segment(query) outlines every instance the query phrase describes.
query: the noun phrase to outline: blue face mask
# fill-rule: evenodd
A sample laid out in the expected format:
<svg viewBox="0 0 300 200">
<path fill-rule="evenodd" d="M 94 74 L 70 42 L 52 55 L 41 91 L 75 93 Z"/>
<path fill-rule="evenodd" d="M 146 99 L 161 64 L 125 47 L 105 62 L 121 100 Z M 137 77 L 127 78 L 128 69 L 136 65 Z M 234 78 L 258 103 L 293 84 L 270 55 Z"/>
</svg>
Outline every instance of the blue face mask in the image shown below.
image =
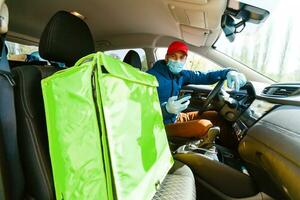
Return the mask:
<svg viewBox="0 0 300 200">
<path fill-rule="evenodd" d="M 174 74 L 175 74 L 175 75 L 180 73 L 183 69 L 185 64 L 184 62 L 177 61 L 169 59 L 167 65 L 168 66 L 170 71 Z"/>
</svg>

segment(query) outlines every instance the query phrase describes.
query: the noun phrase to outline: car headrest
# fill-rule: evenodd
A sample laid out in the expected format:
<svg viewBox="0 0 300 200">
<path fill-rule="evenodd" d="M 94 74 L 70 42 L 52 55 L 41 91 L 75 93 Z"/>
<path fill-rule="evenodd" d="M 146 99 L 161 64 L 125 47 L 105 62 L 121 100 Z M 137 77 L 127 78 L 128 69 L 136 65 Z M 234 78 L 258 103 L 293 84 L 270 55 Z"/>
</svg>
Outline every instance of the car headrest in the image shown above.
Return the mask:
<svg viewBox="0 0 300 200">
<path fill-rule="evenodd" d="M 4 34 L 7 33 L 8 29 L 8 25 L 9 17 L 8 8 L 6 4 L 5 5 L 4 0 L 0 0 L 0 34 Z"/>
<path fill-rule="evenodd" d="M 124 62 L 131 65 L 136 68 L 140 70 L 142 69 L 142 63 L 139 55 L 136 51 L 132 50 L 130 50 L 126 55 L 123 60 L 123 62 Z"/>
<path fill-rule="evenodd" d="M 95 51 L 94 42 L 90 31 L 87 25 L 84 21 L 68 12 L 64 11 L 59 11 L 52 17 L 46 26 L 41 36 L 39 46 L 39 50 L 41 57 L 47 60 L 51 61 L 62 62 L 66 64 L 66 66 L 73 66 L 76 61 L 82 57 Z"/>
</svg>

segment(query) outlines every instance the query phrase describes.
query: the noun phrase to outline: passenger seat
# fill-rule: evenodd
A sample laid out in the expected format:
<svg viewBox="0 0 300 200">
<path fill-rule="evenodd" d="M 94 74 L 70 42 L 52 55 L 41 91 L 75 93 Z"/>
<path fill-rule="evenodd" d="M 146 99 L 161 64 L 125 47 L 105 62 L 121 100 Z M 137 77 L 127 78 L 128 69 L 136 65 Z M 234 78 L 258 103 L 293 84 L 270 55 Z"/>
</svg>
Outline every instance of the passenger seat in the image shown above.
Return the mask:
<svg viewBox="0 0 300 200">
<path fill-rule="evenodd" d="M 12 70 L 16 81 L 15 93 L 16 99 L 16 111 L 17 117 L 18 137 L 22 162 L 24 168 L 26 191 L 32 198 L 40 200 L 55 199 L 55 195 L 52 175 L 51 164 L 49 154 L 47 133 L 41 86 L 41 80 L 51 75 L 61 68 L 53 66 L 28 65 L 16 67 Z M 45 59 L 50 61 L 63 62 L 68 66 L 72 66 L 80 58 L 88 54 L 93 53 L 95 49 L 93 39 L 88 26 L 80 19 L 65 11 L 59 11 L 50 20 L 42 34 L 39 45 L 40 55 Z"/>
</svg>

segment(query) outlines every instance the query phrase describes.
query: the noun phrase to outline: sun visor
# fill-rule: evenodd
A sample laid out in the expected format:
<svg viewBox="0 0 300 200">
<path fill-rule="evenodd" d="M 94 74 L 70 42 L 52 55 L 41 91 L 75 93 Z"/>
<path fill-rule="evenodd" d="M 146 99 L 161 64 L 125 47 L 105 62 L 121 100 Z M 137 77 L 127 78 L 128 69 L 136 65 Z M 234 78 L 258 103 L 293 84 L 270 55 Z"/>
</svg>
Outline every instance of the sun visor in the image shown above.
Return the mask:
<svg viewBox="0 0 300 200">
<path fill-rule="evenodd" d="M 178 24 L 181 32 L 182 38 L 185 42 L 189 43 L 196 46 L 202 46 L 211 45 L 211 41 L 215 41 L 215 40 L 219 34 L 220 28 L 221 17 L 225 10 L 227 1 L 225 0 L 170 0 L 166 0 L 167 5 L 173 17 Z"/>
<path fill-rule="evenodd" d="M 195 27 L 201 28 L 205 28 L 205 14 L 203 11 L 197 10 L 186 9 L 182 7 L 176 6 L 172 4 L 169 4 L 169 8 L 171 11 L 173 15 L 173 16 L 176 20 L 178 22 L 181 24 L 188 25 Z"/>
<path fill-rule="evenodd" d="M 206 29 L 192 27 L 190 26 L 180 25 L 180 27 L 182 35 L 183 40 L 187 42 L 188 43 L 192 44 L 196 46 L 204 46 L 208 38 L 210 31 Z"/>
</svg>

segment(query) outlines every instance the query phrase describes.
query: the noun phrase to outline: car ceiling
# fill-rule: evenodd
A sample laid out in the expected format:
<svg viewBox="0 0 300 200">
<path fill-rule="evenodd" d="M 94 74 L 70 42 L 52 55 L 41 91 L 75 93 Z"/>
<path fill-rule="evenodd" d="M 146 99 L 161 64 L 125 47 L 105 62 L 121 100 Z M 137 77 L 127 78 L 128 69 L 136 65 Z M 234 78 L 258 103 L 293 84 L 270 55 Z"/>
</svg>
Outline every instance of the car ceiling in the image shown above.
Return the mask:
<svg viewBox="0 0 300 200">
<path fill-rule="evenodd" d="M 226 6 L 226 0 L 118 0 L 111 1 L 105 0 L 91 0 L 87 1 L 77 0 L 53 0 L 49 1 L 29 0 L 8 0 L 7 4 L 9 8 L 10 16 L 9 31 L 8 35 L 12 38 L 21 38 L 29 42 L 38 42 L 41 33 L 51 16 L 59 10 L 76 11 L 85 16 L 85 21 L 90 28 L 96 44 L 101 44 L 105 41 L 109 42 L 115 37 L 120 37 L 126 39 L 125 35 L 135 35 L 139 36 L 144 35 L 153 35 L 153 40 L 149 42 L 149 37 L 146 37 L 148 42 L 152 44 L 157 36 L 181 39 L 194 46 L 211 46 L 218 36 L 220 32 L 220 20 Z"/>
</svg>

